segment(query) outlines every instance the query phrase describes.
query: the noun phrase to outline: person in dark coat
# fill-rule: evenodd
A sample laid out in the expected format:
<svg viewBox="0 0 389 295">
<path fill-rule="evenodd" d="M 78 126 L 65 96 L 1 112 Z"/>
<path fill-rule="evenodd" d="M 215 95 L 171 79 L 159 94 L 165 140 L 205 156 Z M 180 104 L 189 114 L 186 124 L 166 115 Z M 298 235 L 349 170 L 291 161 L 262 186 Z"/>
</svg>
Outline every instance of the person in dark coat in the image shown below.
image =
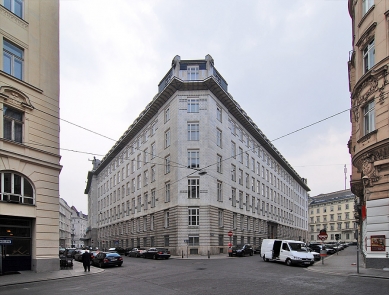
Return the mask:
<svg viewBox="0 0 389 295">
<path fill-rule="evenodd" d="M 88 250 L 86 250 L 82 255 L 82 259 L 84 270 L 85 273 L 88 269 L 88 272 L 90 272 L 90 266 L 91 258 L 90 254 Z"/>
</svg>

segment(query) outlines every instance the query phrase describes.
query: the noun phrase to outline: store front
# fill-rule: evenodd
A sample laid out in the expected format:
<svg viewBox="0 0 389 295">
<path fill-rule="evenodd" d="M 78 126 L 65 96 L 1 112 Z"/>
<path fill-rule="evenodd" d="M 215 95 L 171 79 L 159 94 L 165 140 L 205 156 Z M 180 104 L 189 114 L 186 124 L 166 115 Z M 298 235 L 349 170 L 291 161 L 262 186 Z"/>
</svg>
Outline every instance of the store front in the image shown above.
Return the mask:
<svg viewBox="0 0 389 295">
<path fill-rule="evenodd" d="M 31 235 L 32 229 L 32 219 L 26 218 L 20 218 L 8 216 L 0 216 L 0 246 L 1 250 L 0 255 L 1 260 L 0 263 L 0 270 L 2 274 L 9 272 L 28 270 L 31 270 L 32 250 L 32 239 Z"/>
</svg>

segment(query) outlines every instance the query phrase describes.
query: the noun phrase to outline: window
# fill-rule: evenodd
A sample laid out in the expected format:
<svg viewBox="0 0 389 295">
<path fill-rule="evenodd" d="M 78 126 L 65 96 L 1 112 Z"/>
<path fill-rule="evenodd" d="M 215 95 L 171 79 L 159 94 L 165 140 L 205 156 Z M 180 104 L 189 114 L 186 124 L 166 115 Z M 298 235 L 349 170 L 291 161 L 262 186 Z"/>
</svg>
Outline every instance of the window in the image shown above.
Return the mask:
<svg viewBox="0 0 389 295">
<path fill-rule="evenodd" d="M 236 189 L 234 188 L 232 188 L 231 193 L 232 206 L 235 207 L 236 207 Z"/>
<path fill-rule="evenodd" d="M 188 141 L 198 141 L 199 139 L 199 123 L 188 123 Z"/>
<path fill-rule="evenodd" d="M 222 173 L 222 157 L 221 155 L 217 155 L 217 171 L 218 173 Z"/>
<path fill-rule="evenodd" d="M 16 15 L 20 18 L 23 18 L 23 0 L 4 0 L 4 7 L 6 8 Z"/>
<path fill-rule="evenodd" d="M 12 43 L 7 41 L 4 38 L 3 43 L 3 71 L 10 75 L 11 75 L 21 80 L 22 80 L 23 76 L 23 60 L 24 50 L 16 45 Z"/>
<path fill-rule="evenodd" d="M 170 202 L 170 183 L 168 182 L 169 183 L 165 183 L 165 202 Z"/>
<path fill-rule="evenodd" d="M 137 212 L 141 212 L 141 196 L 140 194 L 137 198 Z"/>
<path fill-rule="evenodd" d="M 10 172 L 4 172 L 0 174 L 0 179 L 1 183 L 0 192 L 0 201 L 6 201 L 12 203 L 30 204 L 31 205 L 35 204 L 34 191 L 32 186 L 28 180 L 24 177 L 18 174 Z"/>
<path fill-rule="evenodd" d="M 236 158 L 236 146 L 234 142 L 231 142 L 231 157 Z"/>
<path fill-rule="evenodd" d="M 165 159 L 165 174 L 171 173 L 170 172 L 170 156 L 166 156 Z"/>
<path fill-rule="evenodd" d="M 137 188 L 138 190 L 141 189 L 141 175 L 138 175 L 137 178 Z"/>
<path fill-rule="evenodd" d="M 375 60 L 375 48 L 374 39 L 364 48 L 363 53 L 363 59 L 364 73 L 366 73 L 374 66 Z"/>
<path fill-rule="evenodd" d="M 17 110 L 4 106 L 3 109 L 3 125 L 4 123 L 3 130 L 3 134 L 4 138 L 10 140 L 22 143 L 23 119 L 23 113 Z"/>
<path fill-rule="evenodd" d="M 169 227 L 170 220 L 169 211 L 167 210 L 165 211 L 164 212 L 164 227 L 167 228 Z"/>
<path fill-rule="evenodd" d="M 148 174 L 148 170 L 147 170 L 145 171 L 144 172 L 144 186 L 147 186 L 148 185 L 148 181 L 149 177 Z"/>
<path fill-rule="evenodd" d="M 170 134 L 170 130 L 167 130 L 165 133 L 165 148 L 169 147 L 171 142 Z"/>
<path fill-rule="evenodd" d="M 198 80 L 199 78 L 199 66 L 188 66 L 187 69 L 187 76 L 188 80 Z"/>
<path fill-rule="evenodd" d="M 371 132 L 375 129 L 375 104 L 374 100 L 372 100 L 363 108 L 364 120 L 364 134 L 367 134 Z"/>
<path fill-rule="evenodd" d="M 223 210 L 219 209 L 218 212 L 218 223 L 219 227 L 223 227 L 224 225 L 224 214 Z"/>
<path fill-rule="evenodd" d="M 223 201 L 222 192 L 222 183 L 221 181 L 217 181 L 217 201 L 221 202 Z"/>
<path fill-rule="evenodd" d="M 156 194 L 155 194 L 156 192 L 154 188 L 151 192 L 151 208 L 154 208 L 156 203 Z"/>
<path fill-rule="evenodd" d="M 148 163 L 148 157 L 149 155 L 147 147 L 144 151 L 144 164 Z"/>
<path fill-rule="evenodd" d="M 199 151 L 191 150 L 189 150 L 188 153 L 188 168 L 199 168 Z"/>
<path fill-rule="evenodd" d="M 239 191 L 239 208 L 242 209 L 243 209 L 243 192 L 241 191 Z"/>
<path fill-rule="evenodd" d="M 199 184 L 199 179 L 197 178 L 191 178 L 193 179 L 188 179 L 188 198 L 199 198 L 199 193 L 200 189 Z"/>
<path fill-rule="evenodd" d="M 238 183 L 241 185 L 243 185 L 243 170 L 239 169 L 238 179 Z"/>
<path fill-rule="evenodd" d="M 169 107 L 165 109 L 164 117 L 165 123 L 169 121 L 170 119 L 170 109 Z"/>
<path fill-rule="evenodd" d="M 239 162 L 243 164 L 243 149 L 240 147 L 239 146 L 238 152 Z"/>
<path fill-rule="evenodd" d="M 156 179 L 156 173 L 155 166 L 152 166 L 151 169 L 151 182 L 154 182 Z"/>
<path fill-rule="evenodd" d="M 191 226 L 199 226 L 199 208 L 195 208 L 189 207 L 188 210 L 188 225 Z"/>
<path fill-rule="evenodd" d="M 374 4 L 374 0 L 363 0 L 362 2 L 363 10 L 363 14 L 366 14 L 369 10 Z"/>
<path fill-rule="evenodd" d="M 222 147 L 222 131 L 218 129 L 216 129 L 217 140 L 216 144 L 217 142 L 217 146 Z"/>
<path fill-rule="evenodd" d="M 245 155 L 245 164 L 248 169 L 249 167 L 249 155 L 247 152 Z"/>
<path fill-rule="evenodd" d="M 189 246 L 198 246 L 199 244 L 199 236 L 189 236 L 188 239 L 189 240 L 188 243 Z M 197 254 L 196 251 L 193 251 L 196 253 L 192 253 L 192 252 L 189 254 Z M 198 250 L 196 249 L 190 249 L 192 250 Z"/>
<path fill-rule="evenodd" d="M 217 121 L 218 119 L 221 123 L 222 121 L 222 110 L 218 105 L 216 110 L 217 116 Z"/>
<path fill-rule="evenodd" d="M 156 155 L 156 150 L 155 143 L 152 143 L 151 146 L 151 159 L 154 159 Z"/>
<path fill-rule="evenodd" d="M 137 169 L 140 169 L 142 165 L 141 158 L 141 154 L 138 154 L 137 157 Z"/>
<path fill-rule="evenodd" d="M 237 229 L 237 213 L 233 213 L 233 229 Z"/>
<path fill-rule="evenodd" d="M 231 179 L 232 181 L 236 181 L 236 166 L 232 164 L 231 167 Z"/>
<path fill-rule="evenodd" d="M 188 99 L 187 102 L 187 112 L 190 113 L 198 113 L 199 111 L 199 99 Z"/>
</svg>

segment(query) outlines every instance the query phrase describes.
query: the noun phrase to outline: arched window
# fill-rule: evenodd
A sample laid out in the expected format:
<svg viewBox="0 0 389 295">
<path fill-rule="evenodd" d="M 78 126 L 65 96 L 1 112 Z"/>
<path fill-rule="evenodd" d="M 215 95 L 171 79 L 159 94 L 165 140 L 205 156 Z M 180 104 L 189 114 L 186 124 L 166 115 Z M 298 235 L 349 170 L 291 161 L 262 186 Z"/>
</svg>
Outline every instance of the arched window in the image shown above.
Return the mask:
<svg viewBox="0 0 389 295">
<path fill-rule="evenodd" d="M 34 205 L 35 201 L 34 190 L 32 185 L 27 178 L 19 174 L 8 171 L 2 171 L 0 174 L 0 179 L 1 183 L 0 190 L 0 201 L 15 203 Z"/>
</svg>

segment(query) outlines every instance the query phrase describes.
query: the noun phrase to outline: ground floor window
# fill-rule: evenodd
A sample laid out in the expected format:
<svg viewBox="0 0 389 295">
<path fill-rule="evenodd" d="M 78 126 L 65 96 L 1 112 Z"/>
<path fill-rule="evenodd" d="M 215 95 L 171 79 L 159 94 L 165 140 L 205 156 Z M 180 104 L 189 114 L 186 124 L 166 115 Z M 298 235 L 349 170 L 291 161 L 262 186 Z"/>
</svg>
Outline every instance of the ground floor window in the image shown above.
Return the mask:
<svg viewBox="0 0 389 295">
<path fill-rule="evenodd" d="M 189 246 L 198 246 L 199 244 L 199 236 L 189 236 Z"/>
<path fill-rule="evenodd" d="M 0 173 L 0 201 L 4 201 L 12 203 L 16 203 L 27 204 L 33 205 L 35 203 L 34 192 L 33 187 L 29 180 L 20 174 L 6 171 Z"/>
</svg>

